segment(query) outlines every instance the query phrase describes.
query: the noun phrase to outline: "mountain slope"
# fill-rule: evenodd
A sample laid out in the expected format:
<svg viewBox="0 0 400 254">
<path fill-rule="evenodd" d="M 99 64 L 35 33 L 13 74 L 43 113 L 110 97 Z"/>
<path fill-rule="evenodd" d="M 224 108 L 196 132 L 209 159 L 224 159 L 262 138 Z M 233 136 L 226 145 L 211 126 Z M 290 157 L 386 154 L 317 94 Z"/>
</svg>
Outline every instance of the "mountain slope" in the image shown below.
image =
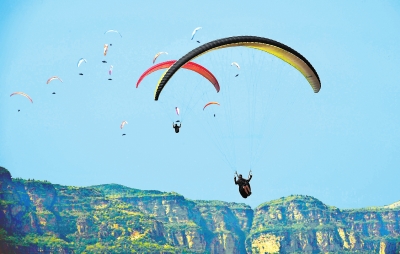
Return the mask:
<svg viewBox="0 0 400 254">
<path fill-rule="evenodd" d="M 130 188 L 121 185 L 111 184 L 83 187 L 62 186 L 45 181 L 13 179 L 8 170 L 0 167 L 0 253 L 34 253 L 40 251 L 44 253 L 244 253 L 337 253 L 352 252 L 369 253 L 373 252 L 396 253 L 400 250 L 400 206 L 394 205 L 374 208 L 341 210 L 337 208 L 328 206 L 313 197 L 296 195 L 264 203 L 253 210 L 248 205 L 218 201 L 205 201 L 189 200 L 174 192 L 147 191 Z"/>
</svg>

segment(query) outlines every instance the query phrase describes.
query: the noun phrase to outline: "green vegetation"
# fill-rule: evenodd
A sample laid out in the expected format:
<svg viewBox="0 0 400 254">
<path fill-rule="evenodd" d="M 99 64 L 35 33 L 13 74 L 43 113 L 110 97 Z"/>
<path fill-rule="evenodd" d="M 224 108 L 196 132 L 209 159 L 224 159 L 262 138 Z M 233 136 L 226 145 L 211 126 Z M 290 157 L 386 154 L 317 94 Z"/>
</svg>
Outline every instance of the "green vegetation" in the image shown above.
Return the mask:
<svg viewBox="0 0 400 254">
<path fill-rule="evenodd" d="M 21 178 L 12 178 L 12 181 L 17 183 L 28 184 L 28 183 L 31 184 L 41 184 L 45 185 L 52 186 L 51 182 L 50 182 L 46 180 L 40 180 L 30 179 L 26 180 Z"/>
<path fill-rule="evenodd" d="M 193 201 L 196 205 L 198 207 L 228 207 L 231 209 L 251 209 L 251 207 L 243 203 L 228 202 L 213 200 L 208 201 L 204 200 L 190 200 Z"/>
<path fill-rule="evenodd" d="M 273 206 L 282 205 L 284 206 L 289 203 L 293 201 L 295 201 L 298 203 L 312 203 L 316 205 L 320 205 L 325 206 L 322 202 L 315 198 L 311 196 L 303 195 L 291 195 L 287 197 L 282 197 L 278 199 L 266 202 L 260 205 L 256 208 L 258 210 L 268 206 Z"/>
<path fill-rule="evenodd" d="M 251 240 L 263 235 L 269 234 L 293 241 L 307 241 L 317 244 L 316 237 L 321 237 L 321 233 L 335 237 L 329 240 L 341 244 L 348 239 L 359 239 L 369 248 L 378 248 L 380 241 L 394 242 L 399 240 L 394 229 L 398 223 L 398 214 L 400 208 L 369 207 L 364 209 L 351 209 L 341 210 L 335 207 L 326 205 L 313 197 L 301 195 L 293 195 L 270 201 L 259 206 L 254 213 L 250 206 L 242 203 L 234 203 L 212 200 L 189 200 L 174 192 L 164 192 L 152 190 L 138 190 L 115 184 L 100 185 L 88 187 L 54 185 L 47 181 L 40 181 L 32 179 L 10 178 L 8 170 L 0 167 L 0 173 L 7 182 L 0 191 L 0 206 L 3 212 L 4 228 L 0 228 L 0 241 L 13 246 L 38 247 L 57 253 L 69 250 L 75 253 L 204 253 L 211 250 L 210 243 L 226 246 L 231 243 L 231 248 L 241 246 L 241 252 L 251 245 Z M 282 246 L 292 244 L 282 242 Z"/>
<path fill-rule="evenodd" d="M 301 232 L 307 232 L 326 231 L 330 231 L 335 230 L 337 229 L 337 225 L 333 224 L 322 224 L 314 226 L 314 227 L 309 225 L 311 224 L 303 223 L 299 223 L 295 224 L 291 224 L 290 226 L 286 225 L 272 225 L 271 227 L 265 228 L 259 228 L 255 230 L 252 230 L 249 236 L 249 238 L 257 236 L 261 234 L 273 233 L 278 235 L 285 234 L 293 234 L 291 235 Z"/>
<path fill-rule="evenodd" d="M 16 204 L 18 203 L 12 200 L 0 200 L 0 206 L 4 206 Z"/>
<path fill-rule="evenodd" d="M 5 177 L 3 176 L 8 177 L 8 176 L 11 177 L 11 175 L 9 171 L 5 168 L 0 166 L 0 177 Z"/>
<path fill-rule="evenodd" d="M 201 227 L 192 221 L 188 221 L 187 223 L 169 223 L 165 225 L 165 229 L 166 228 L 170 230 L 177 231 L 192 231 L 201 230 Z"/>
<path fill-rule="evenodd" d="M 24 236 L 18 235 L 8 235 L 6 231 L 4 229 L 0 229 L 0 241 L 4 241 L 10 244 L 17 246 L 29 246 L 34 245 L 39 247 L 60 248 L 69 248 L 73 247 L 72 244 L 65 241 L 59 238 L 52 234 L 46 234 L 42 235 L 36 234 L 28 234 Z"/>
<path fill-rule="evenodd" d="M 396 211 L 400 211 L 400 207 L 391 208 L 385 207 L 366 207 L 368 208 L 352 209 L 345 209 L 341 210 L 342 212 L 351 214 L 356 213 L 376 212 L 381 212 Z"/>
</svg>

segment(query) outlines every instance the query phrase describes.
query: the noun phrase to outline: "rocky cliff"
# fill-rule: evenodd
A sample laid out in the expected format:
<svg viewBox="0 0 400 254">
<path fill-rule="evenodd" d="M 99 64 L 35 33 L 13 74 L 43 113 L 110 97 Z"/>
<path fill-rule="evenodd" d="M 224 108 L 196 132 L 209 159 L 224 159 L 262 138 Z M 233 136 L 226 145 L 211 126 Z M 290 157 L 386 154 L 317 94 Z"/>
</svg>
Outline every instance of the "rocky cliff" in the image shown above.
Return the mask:
<svg viewBox="0 0 400 254">
<path fill-rule="evenodd" d="M 305 196 L 291 196 L 265 203 L 255 209 L 254 220 L 250 233 L 246 240 L 249 251 L 251 246 L 252 253 L 343 253 L 347 252 L 352 253 L 399 253 L 400 235 L 400 208 L 375 207 L 360 209 L 341 210 L 337 208 L 328 206 L 313 197 Z"/>
<path fill-rule="evenodd" d="M 344 253 L 348 252 L 371 253 L 399 253 L 400 247 L 400 206 L 396 203 L 389 206 L 352 210 L 343 210 L 328 206 L 313 197 L 305 196 L 292 196 L 265 203 L 253 210 L 248 205 L 216 201 L 203 201 L 189 200 L 176 193 L 138 190 L 114 184 L 84 187 L 61 186 L 44 181 L 13 179 L 8 170 L 0 167 L 0 253 L 320 253 Z"/>
</svg>

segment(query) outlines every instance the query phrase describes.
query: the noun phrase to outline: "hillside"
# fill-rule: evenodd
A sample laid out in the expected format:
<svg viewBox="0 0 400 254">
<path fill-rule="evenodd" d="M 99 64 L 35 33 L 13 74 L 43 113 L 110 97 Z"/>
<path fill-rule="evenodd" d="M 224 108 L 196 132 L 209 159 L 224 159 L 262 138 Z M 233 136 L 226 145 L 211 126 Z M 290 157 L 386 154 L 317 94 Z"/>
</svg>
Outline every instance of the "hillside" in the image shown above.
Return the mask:
<svg viewBox="0 0 400 254">
<path fill-rule="evenodd" d="M 186 199 L 177 193 L 139 190 L 115 184 L 110 184 L 86 187 L 64 186 L 36 180 L 13 179 L 7 169 L 0 167 L 0 253 L 194 253 L 344 253 L 348 252 L 369 253 L 398 253 L 400 249 L 400 206 L 396 203 L 383 207 L 375 207 L 360 209 L 341 209 L 329 206 L 310 196 L 295 195 L 267 202 L 254 209 L 244 204 L 215 201 L 202 201 Z"/>
</svg>

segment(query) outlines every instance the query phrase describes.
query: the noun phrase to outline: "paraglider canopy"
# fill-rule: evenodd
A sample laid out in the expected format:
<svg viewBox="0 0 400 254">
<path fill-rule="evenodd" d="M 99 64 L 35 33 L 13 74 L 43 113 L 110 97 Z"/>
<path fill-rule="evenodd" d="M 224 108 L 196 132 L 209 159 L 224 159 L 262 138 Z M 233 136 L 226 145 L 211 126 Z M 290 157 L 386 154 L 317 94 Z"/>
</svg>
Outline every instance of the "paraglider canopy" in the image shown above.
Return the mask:
<svg viewBox="0 0 400 254">
<path fill-rule="evenodd" d="M 153 64 L 154 64 L 157 58 L 162 54 L 167 54 L 168 56 L 168 53 L 166 52 L 159 52 L 154 56 L 153 60 Z"/>
<path fill-rule="evenodd" d="M 235 65 L 239 70 L 240 68 L 240 67 L 238 63 L 234 62 L 233 63 L 232 61 L 231 66 Z"/>
<path fill-rule="evenodd" d="M 217 102 L 210 102 L 206 104 L 203 108 L 203 110 L 210 105 L 221 105 Z"/>
<path fill-rule="evenodd" d="M 116 30 L 109 30 L 107 31 L 103 34 L 111 33 L 109 32 L 118 33 L 122 39 L 122 35 Z"/>
<path fill-rule="evenodd" d="M 16 95 L 21 95 L 25 97 L 30 100 L 31 103 L 33 103 L 33 101 L 30 96 L 25 93 L 21 92 L 15 92 L 11 94 L 10 97 Z"/>
<path fill-rule="evenodd" d="M 122 121 L 121 126 L 120 124 L 120 129 L 123 129 L 124 125 L 129 123 L 126 121 Z"/>
<path fill-rule="evenodd" d="M 103 51 L 104 56 L 106 56 L 108 49 L 108 44 L 104 44 Z"/>
<path fill-rule="evenodd" d="M 83 58 L 79 59 L 79 60 L 77 64 L 77 68 L 78 67 L 84 62 L 87 63 L 87 60 Z"/>
<path fill-rule="evenodd" d="M 205 44 L 196 48 L 188 53 L 171 66 L 164 74 L 159 81 L 155 94 L 155 100 L 157 101 L 164 87 L 175 73 L 184 65 L 188 62 L 201 55 L 206 54 L 214 50 L 225 48 L 243 46 L 260 50 L 273 55 L 288 63 L 298 70 L 308 81 L 315 93 L 318 93 L 321 87 L 321 83 L 318 74 L 308 60 L 295 50 L 279 42 L 266 38 L 254 36 L 236 36 L 216 40 Z"/>
<path fill-rule="evenodd" d="M 57 76 L 53 76 L 51 77 L 47 80 L 46 84 L 48 84 L 52 81 L 56 79 L 57 79 L 62 82 L 64 82 Z"/>
<path fill-rule="evenodd" d="M 202 29 L 202 27 L 198 27 L 194 29 L 192 33 L 191 39 L 192 41 L 194 37 L 198 30 Z"/>
<path fill-rule="evenodd" d="M 198 64 L 193 62 L 189 62 L 182 66 L 182 68 L 190 70 L 195 72 L 201 75 L 212 83 L 218 93 L 220 91 L 220 87 L 218 81 L 214 75 L 207 69 L 201 65 Z M 143 79 L 150 74 L 156 71 L 161 69 L 165 69 L 170 67 L 177 61 L 175 60 L 172 60 L 168 61 L 162 62 L 151 67 L 143 73 L 137 82 L 136 87 L 137 88 Z"/>
</svg>

